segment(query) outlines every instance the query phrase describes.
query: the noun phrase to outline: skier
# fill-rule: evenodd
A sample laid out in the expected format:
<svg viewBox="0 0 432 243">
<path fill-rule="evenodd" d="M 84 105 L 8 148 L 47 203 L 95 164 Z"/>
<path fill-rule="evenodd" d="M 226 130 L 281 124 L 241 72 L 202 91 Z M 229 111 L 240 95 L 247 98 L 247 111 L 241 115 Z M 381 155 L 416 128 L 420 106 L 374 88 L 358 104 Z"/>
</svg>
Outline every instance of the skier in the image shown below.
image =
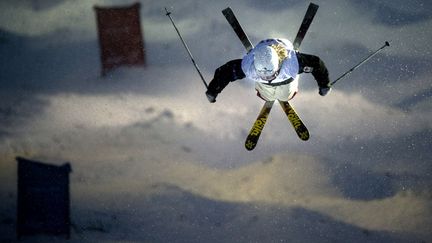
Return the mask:
<svg viewBox="0 0 432 243">
<path fill-rule="evenodd" d="M 295 51 L 291 42 L 285 39 L 274 38 L 261 41 L 241 59 L 232 60 L 223 65 L 216 70 L 213 78 L 209 84 L 206 93 L 208 100 L 212 103 L 216 102 L 216 97 L 229 83 L 246 77 L 255 81 L 255 88 L 259 97 L 267 101 L 276 100 L 287 101 L 293 98 L 298 91 L 298 74 L 305 73 L 311 73 L 317 82 L 319 89 L 319 95 L 324 96 L 331 91 L 329 76 L 328 71 L 323 61 L 317 56 L 302 53 Z"/>
</svg>

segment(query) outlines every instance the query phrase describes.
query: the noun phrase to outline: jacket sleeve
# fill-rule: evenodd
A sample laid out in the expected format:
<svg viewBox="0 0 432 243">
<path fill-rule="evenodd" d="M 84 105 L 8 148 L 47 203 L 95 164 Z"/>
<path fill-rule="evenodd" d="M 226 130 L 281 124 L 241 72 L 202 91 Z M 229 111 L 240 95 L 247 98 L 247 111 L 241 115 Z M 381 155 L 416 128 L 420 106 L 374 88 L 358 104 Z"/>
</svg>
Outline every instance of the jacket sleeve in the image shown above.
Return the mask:
<svg viewBox="0 0 432 243">
<path fill-rule="evenodd" d="M 316 81 L 319 87 L 328 87 L 330 83 L 328 70 L 325 65 L 325 63 L 317 56 L 301 53 L 297 53 L 297 57 L 299 62 L 299 74 L 304 72 L 311 73 Z"/>
<path fill-rule="evenodd" d="M 208 89 L 208 91 L 214 94 L 219 94 L 228 84 L 230 82 L 236 81 L 236 80 L 245 78 L 245 75 L 241 67 L 241 65 L 242 59 L 236 59 L 230 61 L 216 69 L 215 72 L 214 77 L 209 84 Z"/>
</svg>

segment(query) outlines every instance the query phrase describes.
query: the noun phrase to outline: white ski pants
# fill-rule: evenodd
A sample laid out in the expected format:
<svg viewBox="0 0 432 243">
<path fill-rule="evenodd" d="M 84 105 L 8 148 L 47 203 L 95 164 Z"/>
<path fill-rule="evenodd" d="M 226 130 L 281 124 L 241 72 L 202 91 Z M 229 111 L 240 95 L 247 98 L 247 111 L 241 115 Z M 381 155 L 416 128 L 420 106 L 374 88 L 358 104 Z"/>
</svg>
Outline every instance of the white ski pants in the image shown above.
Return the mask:
<svg viewBox="0 0 432 243">
<path fill-rule="evenodd" d="M 287 84 L 282 85 L 278 86 L 271 86 L 263 83 L 257 82 L 255 84 L 255 88 L 258 93 L 257 94 L 259 97 L 267 101 L 279 100 L 283 101 L 287 101 L 293 98 L 298 91 L 298 82 L 299 76 L 296 76 L 293 81 Z"/>
</svg>

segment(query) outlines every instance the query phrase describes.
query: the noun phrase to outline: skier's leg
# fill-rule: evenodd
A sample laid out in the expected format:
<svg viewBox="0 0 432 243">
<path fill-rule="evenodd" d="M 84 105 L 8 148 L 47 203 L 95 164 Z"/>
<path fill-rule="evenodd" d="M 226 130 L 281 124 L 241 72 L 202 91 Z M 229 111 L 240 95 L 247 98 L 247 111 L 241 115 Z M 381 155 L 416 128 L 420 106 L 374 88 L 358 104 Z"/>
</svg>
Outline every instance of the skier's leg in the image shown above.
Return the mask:
<svg viewBox="0 0 432 243">
<path fill-rule="evenodd" d="M 287 84 L 286 84 L 279 86 L 276 87 L 276 99 L 282 101 L 287 101 L 291 100 L 295 96 L 298 91 L 298 85 L 299 75 L 297 75 L 294 79 L 294 80 Z"/>
<path fill-rule="evenodd" d="M 214 78 L 211 81 L 208 86 L 208 89 L 206 93 L 208 98 L 210 102 L 214 102 L 217 95 L 227 86 L 229 82 L 244 78 L 246 76 L 242 70 L 241 65 L 242 59 L 236 59 L 231 61 L 230 61 L 215 70 Z"/>
<path fill-rule="evenodd" d="M 255 89 L 257 92 L 257 96 L 262 99 L 266 101 L 273 101 L 277 98 L 275 98 L 275 93 L 276 87 L 267 85 L 259 82 L 256 82 L 255 85 Z"/>
<path fill-rule="evenodd" d="M 317 56 L 301 53 L 297 53 L 297 55 L 299 63 L 299 73 L 305 72 L 308 73 L 312 73 L 312 74 L 317 82 L 318 86 L 321 88 L 325 88 L 329 87 L 330 81 L 329 77 L 329 73 L 323 61 Z"/>
<path fill-rule="evenodd" d="M 297 75 L 294 79 L 294 80 L 287 84 L 285 84 L 278 86 L 273 86 L 258 82 L 255 83 L 255 88 L 257 92 L 257 96 L 266 101 L 272 101 L 276 100 L 287 101 L 292 99 L 298 91 L 298 84 L 299 76 Z"/>
</svg>

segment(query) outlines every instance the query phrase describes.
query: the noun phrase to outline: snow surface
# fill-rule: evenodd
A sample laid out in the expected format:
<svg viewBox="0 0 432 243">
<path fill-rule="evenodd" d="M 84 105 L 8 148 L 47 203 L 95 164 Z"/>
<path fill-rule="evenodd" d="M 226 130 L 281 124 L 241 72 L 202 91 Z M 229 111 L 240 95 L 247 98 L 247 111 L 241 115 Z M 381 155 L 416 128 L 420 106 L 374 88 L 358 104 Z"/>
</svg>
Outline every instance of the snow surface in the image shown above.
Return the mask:
<svg viewBox="0 0 432 243">
<path fill-rule="evenodd" d="M 424 1 L 331 1 L 315 1 L 321 8 L 303 44 L 303 51 L 320 55 L 326 62 L 334 79 L 387 40 L 393 40 L 391 47 L 343 81 L 325 99 L 319 96 L 311 76 L 301 75 L 300 94 L 291 102 L 312 133 L 310 141 L 304 142 L 298 139 L 279 106 L 274 107 L 256 149 L 250 153 L 243 148 L 244 140 L 263 102 L 255 97 L 252 83 L 246 80 L 230 84 L 214 104 L 209 104 L 204 95 L 205 90 L 164 12 L 165 5 L 173 11 L 173 17 L 189 45 L 205 76 L 209 81 L 215 68 L 229 59 L 241 57 L 245 52 L 219 11 L 230 5 L 254 42 L 269 36 L 294 37 L 308 3 L 295 1 L 272 1 L 264 5 L 262 1 L 142 1 L 141 12 L 149 64 L 147 68 L 120 68 L 105 78 L 99 78 L 100 66 L 93 5 L 112 5 L 133 3 L 129 1 L 9 1 L 0 2 L 0 199 L 0 241 L 15 241 L 16 213 L 16 155 L 55 164 L 72 163 L 71 200 L 72 234 L 70 242 L 432 242 L 431 184 L 432 158 L 430 151 L 432 136 L 430 35 L 432 5 Z M 61 238 L 37 236 L 24 238 L 23 242 L 63 242 Z M 273 25 L 256 23 L 256 19 Z"/>
</svg>

